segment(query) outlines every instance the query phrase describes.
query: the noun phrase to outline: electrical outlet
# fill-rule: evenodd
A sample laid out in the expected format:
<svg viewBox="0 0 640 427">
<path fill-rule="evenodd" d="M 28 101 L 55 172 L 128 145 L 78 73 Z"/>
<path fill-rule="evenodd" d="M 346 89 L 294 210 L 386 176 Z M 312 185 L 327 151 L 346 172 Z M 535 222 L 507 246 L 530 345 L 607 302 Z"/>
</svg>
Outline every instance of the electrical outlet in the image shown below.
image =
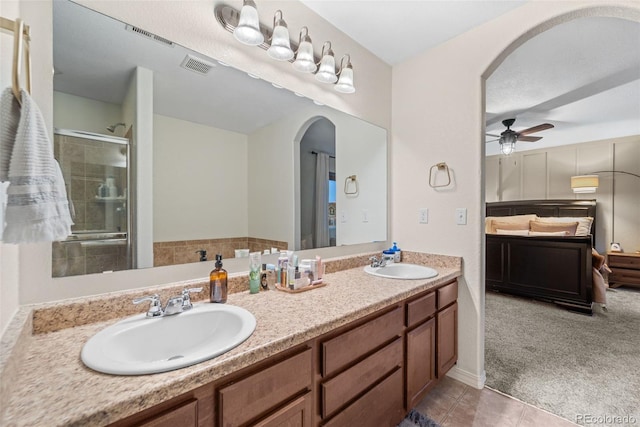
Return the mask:
<svg viewBox="0 0 640 427">
<path fill-rule="evenodd" d="M 422 208 L 418 210 L 418 222 L 421 224 L 427 224 L 428 222 L 428 209 L 426 208 Z"/>
<path fill-rule="evenodd" d="M 362 212 L 362 222 L 365 223 L 369 222 L 369 213 L 367 209 L 363 209 Z"/>
<path fill-rule="evenodd" d="M 459 225 L 466 225 L 467 223 L 467 209 L 465 208 L 457 208 L 455 211 L 456 224 Z"/>
</svg>

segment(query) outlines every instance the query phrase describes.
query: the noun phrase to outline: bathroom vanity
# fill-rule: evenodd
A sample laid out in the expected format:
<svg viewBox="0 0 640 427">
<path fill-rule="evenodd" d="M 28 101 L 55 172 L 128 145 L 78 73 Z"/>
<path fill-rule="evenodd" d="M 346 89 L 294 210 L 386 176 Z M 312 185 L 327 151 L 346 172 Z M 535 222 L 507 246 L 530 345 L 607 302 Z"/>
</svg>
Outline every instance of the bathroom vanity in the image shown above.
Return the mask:
<svg viewBox="0 0 640 427">
<path fill-rule="evenodd" d="M 325 275 L 327 286 L 308 292 L 293 294 L 271 291 L 253 295 L 243 292 L 229 295 L 228 303 L 246 308 L 256 316 L 257 327 L 253 335 L 241 345 L 218 357 L 187 368 L 160 374 L 127 377 L 100 374 L 83 366 L 77 355 L 88 338 L 114 321 L 89 324 L 31 336 L 25 346 L 7 408 L 0 419 L 1 425 L 37 425 L 192 426 L 289 425 L 293 426 L 396 425 L 413 406 L 441 379 L 457 360 L 457 277 L 461 275 L 460 258 L 416 254 L 412 262 L 432 265 L 438 270 L 438 277 L 422 280 L 396 280 L 366 275 L 362 265 Z"/>
</svg>

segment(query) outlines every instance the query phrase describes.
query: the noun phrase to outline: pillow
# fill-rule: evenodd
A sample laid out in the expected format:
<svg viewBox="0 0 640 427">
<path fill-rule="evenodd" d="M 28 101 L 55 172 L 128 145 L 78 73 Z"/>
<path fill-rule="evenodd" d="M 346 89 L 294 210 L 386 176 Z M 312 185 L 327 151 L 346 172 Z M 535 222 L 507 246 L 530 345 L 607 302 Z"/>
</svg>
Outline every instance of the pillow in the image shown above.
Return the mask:
<svg viewBox="0 0 640 427">
<path fill-rule="evenodd" d="M 495 234 L 502 235 L 528 236 L 529 234 L 529 230 L 527 229 L 501 229 L 497 228 Z"/>
<path fill-rule="evenodd" d="M 530 225 L 530 231 L 539 232 L 557 232 L 564 231 L 568 232 L 568 236 L 574 236 L 578 225 L 577 221 L 570 223 L 547 223 L 536 221 L 531 221 L 529 225 Z"/>
<path fill-rule="evenodd" d="M 567 236 L 569 235 L 567 231 L 560 231 L 548 232 L 530 231 L 528 236 Z"/>
<path fill-rule="evenodd" d="M 594 217 L 540 217 L 535 220 L 539 222 L 550 223 L 572 223 L 576 221 L 578 222 L 578 226 L 575 233 L 575 236 L 586 236 L 591 234 L 591 229 Z"/>
<path fill-rule="evenodd" d="M 485 233 L 494 234 L 496 233 L 496 228 L 492 222 L 497 221 L 504 223 L 514 223 L 520 225 L 515 228 L 499 227 L 502 229 L 529 229 L 529 222 L 538 218 L 535 214 L 528 214 L 526 215 L 521 215 L 505 216 L 501 217 L 497 216 L 492 216 L 486 217 L 485 222 Z"/>
</svg>

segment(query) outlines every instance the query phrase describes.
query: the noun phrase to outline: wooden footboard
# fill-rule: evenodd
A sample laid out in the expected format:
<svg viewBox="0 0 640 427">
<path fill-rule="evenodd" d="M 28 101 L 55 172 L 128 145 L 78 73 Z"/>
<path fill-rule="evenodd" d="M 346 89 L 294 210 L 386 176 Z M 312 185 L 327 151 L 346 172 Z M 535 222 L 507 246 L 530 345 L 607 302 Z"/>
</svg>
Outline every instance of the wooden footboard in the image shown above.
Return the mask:
<svg viewBox="0 0 640 427">
<path fill-rule="evenodd" d="M 592 287 L 592 277 L 591 236 L 581 237 L 527 237 L 486 234 L 486 285 L 487 289 L 554 302 L 571 309 L 591 314 L 593 298 Z"/>
</svg>

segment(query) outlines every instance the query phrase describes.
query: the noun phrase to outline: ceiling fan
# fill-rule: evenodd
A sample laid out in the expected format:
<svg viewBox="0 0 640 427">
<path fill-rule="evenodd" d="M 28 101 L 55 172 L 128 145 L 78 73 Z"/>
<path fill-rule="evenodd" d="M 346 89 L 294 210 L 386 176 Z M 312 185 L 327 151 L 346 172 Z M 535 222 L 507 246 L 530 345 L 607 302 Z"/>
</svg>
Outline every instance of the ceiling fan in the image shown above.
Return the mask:
<svg viewBox="0 0 640 427">
<path fill-rule="evenodd" d="M 547 123 L 531 127 L 518 132 L 511 129 L 510 128 L 514 123 L 516 119 L 514 118 L 502 120 L 502 123 L 507 129 L 499 135 L 486 134 L 490 136 L 498 138 L 487 142 L 490 142 L 498 140 L 500 144 L 501 152 L 506 155 L 511 154 L 515 149 L 515 145 L 516 141 L 534 142 L 539 140 L 543 137 L 531 136 L 526 135 L 538 132 L 555 127 L 554 125 Z"/>
</svg>

